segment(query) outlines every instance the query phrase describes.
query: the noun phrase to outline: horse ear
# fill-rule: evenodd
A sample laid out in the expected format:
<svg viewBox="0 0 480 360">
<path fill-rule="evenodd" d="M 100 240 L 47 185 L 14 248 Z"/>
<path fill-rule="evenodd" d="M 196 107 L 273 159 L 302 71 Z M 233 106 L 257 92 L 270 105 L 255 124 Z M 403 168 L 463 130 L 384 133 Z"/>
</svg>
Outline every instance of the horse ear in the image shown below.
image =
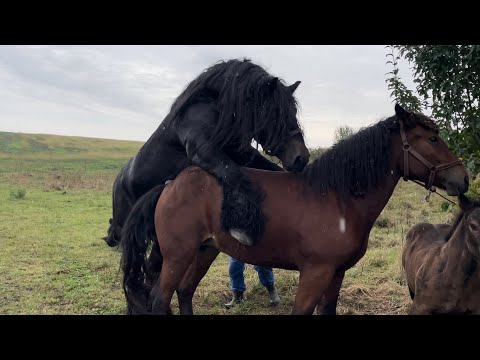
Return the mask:
<svg viewBox="0 0 480 360">
<path fill-rule="evenodd" d="M 294 93 L 294 92 L 297 88 L 301 82 L 302 81 L 296 81 L 295 83 L 289 86 L 288 87 L 292 94 Z"/>
<path fill-rule="evenodd" d="M 396 118 L 408 128 L 411 128 L 415 126 L 415 123 L 413 119 L 412 114 L 408 111 L 406 110 L 397 103 L 396 102 L 395 108 Z"/>
<path fill-rule="evenodd" d="M 269 87 L 272 92 L 275 90 L 278 84 L 278 79 L 279 81 L 278 77 L 274 77 L 268 84 Z"/>
<path fill-rule="evenodd" d="M 468 197 L 467 198 L 464 194 L 460 193 L 458 196 L 459 206 L 461 210 L 465 212 L 470 210 L 472 208 L 473 204 Z"/>
<path fill-rule="evenodd" d="M 400 105 L 397 102 L 395 105 L 395 110 L 396 116 L 400 118 L 407 117 L 411 114 Z"/>
</svg>

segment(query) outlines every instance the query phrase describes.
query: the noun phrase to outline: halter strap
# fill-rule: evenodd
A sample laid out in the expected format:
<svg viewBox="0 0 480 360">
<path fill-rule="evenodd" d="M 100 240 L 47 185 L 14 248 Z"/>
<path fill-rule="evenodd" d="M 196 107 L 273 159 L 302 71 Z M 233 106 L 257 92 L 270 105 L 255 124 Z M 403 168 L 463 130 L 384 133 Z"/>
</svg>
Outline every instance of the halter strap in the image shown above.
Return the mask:
<svg viewBox="0 0 480 360">
<path fill-rule="evenodd" d="M 431 190 L 433 185 L 434 180 L 437 172 L 443 170 L 462 164 L 461 160 L 457 160 L 447 163 L 439 165 L 433 165 L 429 162 L 421 155 L 417 151 L 411 147 L 407 140 L 405 132 L 404 133 L 403 123 L 400 123 L 400 133 L 402 141 L 404 154 L 404 172 L 403 179 L 408 182 L 409 178 L 409 166 L 408 161 L 409 157 L 409 153 L 420 161 L 424 165 L 430 170 L 430 173 L 428 181 L 425 185 L 425 189 Z"/>
</svg>

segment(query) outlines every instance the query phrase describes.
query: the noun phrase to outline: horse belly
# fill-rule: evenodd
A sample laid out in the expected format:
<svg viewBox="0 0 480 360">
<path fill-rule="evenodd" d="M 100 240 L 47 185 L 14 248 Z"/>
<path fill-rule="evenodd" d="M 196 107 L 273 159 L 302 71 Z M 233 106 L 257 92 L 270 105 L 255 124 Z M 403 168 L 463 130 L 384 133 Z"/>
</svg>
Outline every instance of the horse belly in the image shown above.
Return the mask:
<svg viewBox="0 0 480 360">
<path fill-rule="evenodd" d="M 269 238 L 267 230 L 264 237 L 259 240 L 254 246 L 246 246 L 242 244 L 225 232 L 222 232 L 215 237 L 215 242 L 218 249 L 222 252 L 236 259 L 249 264 L 267 267 L 279 268 L 289 270 L 298 270 L 298 265 L 296 264 L 297 256 L 288 246 L 276 241 L 273 241 Z"/>
</svg>

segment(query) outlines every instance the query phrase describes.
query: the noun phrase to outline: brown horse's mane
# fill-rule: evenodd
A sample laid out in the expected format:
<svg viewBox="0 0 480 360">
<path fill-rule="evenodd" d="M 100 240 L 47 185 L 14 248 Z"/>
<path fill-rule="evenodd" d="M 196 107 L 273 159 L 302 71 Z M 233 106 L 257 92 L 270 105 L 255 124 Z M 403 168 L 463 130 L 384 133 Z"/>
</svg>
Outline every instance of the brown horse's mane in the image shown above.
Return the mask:
<svg viewBox="0 0 480 360">
<path fill-rule="evenodd" d="M 391 157 L 391 140 L 392 134 L 399 131 L 400 123 L 395 115 L 360 130 L 351 136 L 338 142 L 312 163 L 306 167 L 302 173 L 302 181 L 317 193 L 324 194 L 334 190 L 340 199 L 345 200 L 364 196 L 370 191 L 378 187 L 390 171 Z M 415 123 L 427 129 L 431 129 L 438 133 L 438 128 L 434 121 L 423 114 L 411 113 Z"/>
</svg>

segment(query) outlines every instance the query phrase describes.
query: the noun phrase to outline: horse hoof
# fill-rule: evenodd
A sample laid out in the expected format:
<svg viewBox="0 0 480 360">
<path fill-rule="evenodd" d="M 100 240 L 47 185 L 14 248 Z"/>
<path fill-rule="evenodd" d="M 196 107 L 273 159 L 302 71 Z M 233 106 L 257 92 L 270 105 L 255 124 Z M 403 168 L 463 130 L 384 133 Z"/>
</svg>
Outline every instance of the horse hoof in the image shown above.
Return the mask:
<svg viewBox="0 0 480 360">
<path fill-rule="evenodd" d="M 230 235 L 242 244 L 248 246 L 254 245 L 253 244 L 253 240 L 247 235 L 243 232 L 237 229 L 233 229 L 231 230 L 230 231 Z"/>
</svg>

